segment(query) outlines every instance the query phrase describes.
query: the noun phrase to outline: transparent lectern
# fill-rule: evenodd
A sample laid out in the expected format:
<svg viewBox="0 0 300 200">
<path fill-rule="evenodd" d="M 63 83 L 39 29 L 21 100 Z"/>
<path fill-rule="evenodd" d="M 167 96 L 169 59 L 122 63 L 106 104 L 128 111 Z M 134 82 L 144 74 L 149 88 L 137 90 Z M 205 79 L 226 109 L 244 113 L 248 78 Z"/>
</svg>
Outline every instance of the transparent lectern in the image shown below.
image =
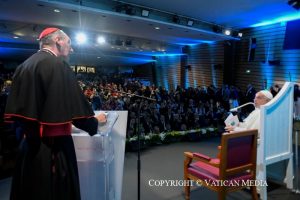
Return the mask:
<svg viewBox="0 0 300 200">
<path fill-rule="evenodd" d="M 123 112 L 121 116 L 123 119 L 120 123 L 116 123 L 118 121 L 120 111 L 109 111 L 107 117 L 107 123 L 103 124 L 99 124 L 98 130 L 98 134 L 91 137 L 85 132 L 79 129 L 73 128 L 72 133 L 77 159 L 80 183 L 81 196 L 82 200 L 114 200 L 121 199 L 121 186 L 118 184 L 122 183 L 122 175 L 120 178 L 119 174 L 123 174 L 124 153 L 125 147 L 125 139 L 127 119 L 127 110 L 126 113 L 126 117 Z M 116 152 L 118 160 L 115 160 Z M 100 112 L 95 112 L 96 116 Z M 124 121 L 126 122 L 125 127 L 124 126 Z M 121 163 L 119 162 L 121 157 Z"/>
</svg>

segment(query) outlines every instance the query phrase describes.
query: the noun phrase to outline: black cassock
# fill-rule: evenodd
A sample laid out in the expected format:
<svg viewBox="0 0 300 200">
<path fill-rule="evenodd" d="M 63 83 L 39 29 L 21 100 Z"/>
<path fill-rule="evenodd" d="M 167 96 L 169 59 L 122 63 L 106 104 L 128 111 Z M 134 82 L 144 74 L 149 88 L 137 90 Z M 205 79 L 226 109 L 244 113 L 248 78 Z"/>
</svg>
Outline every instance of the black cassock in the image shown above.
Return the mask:
<svg viewBox="0 0 300 200">
<path fill-rule="evenodd" d="M 75 200 L 80 199 L 80 194 L 77 164 L 72 136 L 69 134 L 58 136 L 40 136 L 41 130 L 41 125 L 61 125 L 73 123 L 77 127 L 86 131 L 91 135 L 96 134 L 98 124 L 91 107 L 84 96 L 73 72 L 67 63 L 61 58 L 55 56 L 49 52 L 43 51 L 39 51 L 30 57 L 16 69 L 13 79 L 13 84 L 7 102 L 5 113 L 6 120 L 18 121 L 21 125 L 25 136 L 21 143 L 13 178 L 10 199 L 51 200 Z"/>
</svg>

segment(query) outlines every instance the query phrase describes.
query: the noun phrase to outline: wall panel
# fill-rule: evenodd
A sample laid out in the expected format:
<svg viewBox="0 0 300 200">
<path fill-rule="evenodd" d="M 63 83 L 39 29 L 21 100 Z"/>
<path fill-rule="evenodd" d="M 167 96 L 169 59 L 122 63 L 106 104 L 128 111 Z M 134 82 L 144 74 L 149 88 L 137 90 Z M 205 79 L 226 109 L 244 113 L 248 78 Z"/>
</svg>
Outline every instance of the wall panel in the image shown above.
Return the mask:
<svg viewBox="0 0 300 200">
<path fill-rule="evenodd" d="M 236 56 L 237 60 L 236 61 L 235 84 L 244 89 L 246 88 L 247 84 L 252 83 L 257 90 L 270 87 L 275 84 L 282 85 L 286 81 L 290 81 L 300 82 L 300 50 L 283 50 L 283 46 L 285 34 L 286 25 L 278 23 L 278 24 L 254 28 L 243 30 L 243 38 L 238 42 Z M 256 43 L 255 58 L 253 62 L 248 62 L 249 42 L 250 38 L 256 38 Z M 279 65 L 273 65 L 268 61 L 273 61 L 275 60 L 280 61 Z M 250 73 L 245 72 L 250 69 Z"/>
</svg>

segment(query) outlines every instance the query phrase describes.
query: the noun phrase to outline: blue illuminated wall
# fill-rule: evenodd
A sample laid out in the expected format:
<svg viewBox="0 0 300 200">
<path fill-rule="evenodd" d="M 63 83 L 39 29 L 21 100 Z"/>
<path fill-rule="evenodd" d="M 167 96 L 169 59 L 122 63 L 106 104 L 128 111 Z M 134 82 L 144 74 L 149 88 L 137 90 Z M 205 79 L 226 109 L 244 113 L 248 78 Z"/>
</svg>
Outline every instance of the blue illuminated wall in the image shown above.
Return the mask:
<svg viewBox="0 0 300 200">
<path fill-rule="evenodd" d="M 157 56 L 156 59 L 157 59 L 156 64 L 156 77 L 157 85 L 160 86 L 164 87 L 168 90 L 174 89 L 178 86 L 176 85 L 181 85 L 181 71 L 180 64 L 181 66 L 180 60 L 180 56 L 174 56 Z"/>
<path fill-rule="evenodd" d="M 191 67 L 191 69 L 187 71 L 187 81 L 191 87 L 204 86 L 208 86 L 212 84 L 219 87 L 222 85 L 223 79 L 223 71 L 222 67 L 224 62 L 224 49 L 223 42 L 218 42 L 210 44 L 203 44 L 190 46 L 189 54 L 188 59 L 188 63 Z"/>
<path fill-rule="evenodd" d="M 287 81 L 300 82 L 300 49 L 296 50 L 283 50 L 286 27 L 286 23 L 278 23 L 276 24 L 243 30 L 243 37 L 236 47 L 238 47 L 236 55 L 237 60 L 236 62 L 235 73 L 236 85 L 237 85 L 245 89 L 248 83 L 252 83 L 256 89 L 268 88 L 275 84 L 283 85 L 282 84 Z M 256 48 L 254 61 L 248 63 L 249 43 L 249 38 L 256 38 Z"/>
<path fill-rule="evenodd" d="M 236 43 L 235 64 L 233 69 L 234 84 L 240 87 L 244 92 L 249 83 L 253 84 L 257 90 L 268 88 L 275 84 L 283 85 L 287 81 L 292 81 L 300 84 L 300 50 L 283 50 L 283 46 L 286 28 L 286 23 L 279 23 L 270 25 L 250 28 L 243 30 L 243 37 Z M 168 89 L 173 89 L 178 85 L 185 85 L 185 87 L 194 87 L 213 84 L 218 87 L 222 86 L 223 80 L 224 52 L 224 41 L 210 44 L 202 44 L 189 46 L 189 48 L 187 64 L 191 66 L 181 74 L 180 60 L 180 56 L 168 57 L 159 57 L 156 63 L 157 74 L 156 74 L 158 85 L 165 87 Z M 256 46 L 254 60 L 248 62 L 250 39 L 256 37 Z M 185 83 L 181 83 L 180 80 L 185 80 Z M 183 74 L 185 77 L 181 77 Z"/>
<path fill-rule="evenodd" d="M 223 42 L 217 42 L 209 44 L 205 43 L 197 45 L 193 45 L 189 46 L 187 54 L 187 64 L 189 67 L 182 66 L 181 68 L 180 56 L 167 56 L 157 57 L 156 68 L 156 77 L 158 86 L 162 86 L 168 89 L 174 89 L 177 85 L 181 85 L 186 88 L 191 87 L 204 86 L 208 86 L 212 84 L 219 87 L 222 85 L 223 80 L 223 76 L 222 67 L 215 68 L 215 65 L 222 66 L 224 62 L 224 51 Z M 180 82 L 185 79 L 185 84 Z"/>
</svg>

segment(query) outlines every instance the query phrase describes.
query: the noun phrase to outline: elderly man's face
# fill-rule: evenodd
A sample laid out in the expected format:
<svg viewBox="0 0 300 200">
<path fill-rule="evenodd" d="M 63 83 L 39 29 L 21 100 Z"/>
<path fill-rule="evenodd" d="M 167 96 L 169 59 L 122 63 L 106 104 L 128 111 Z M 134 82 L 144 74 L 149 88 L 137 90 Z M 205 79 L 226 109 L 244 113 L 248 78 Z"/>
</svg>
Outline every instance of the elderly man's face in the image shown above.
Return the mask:
<svg viewBox="0 0 300 200">
<path fill-rule="evenodd" d="M 59 56 L 61 56 L 68 59 L 69 54 L 73 52 L 73 50 L 71 46 L 71 41 L 69 37 L 65 34 L 62 35 L 64 36 L 57 36 L 56 41 L 58 45 L 59 43 Z"/>
<path fill-rule="evenodd" d="M 270 100 L 260 92 L 259 92 L 257 93 L 256 94 L 254 99 L 255 107 L 259 108 L 261 105 L 267 104 L 266 103 Z"/>
</svg>

